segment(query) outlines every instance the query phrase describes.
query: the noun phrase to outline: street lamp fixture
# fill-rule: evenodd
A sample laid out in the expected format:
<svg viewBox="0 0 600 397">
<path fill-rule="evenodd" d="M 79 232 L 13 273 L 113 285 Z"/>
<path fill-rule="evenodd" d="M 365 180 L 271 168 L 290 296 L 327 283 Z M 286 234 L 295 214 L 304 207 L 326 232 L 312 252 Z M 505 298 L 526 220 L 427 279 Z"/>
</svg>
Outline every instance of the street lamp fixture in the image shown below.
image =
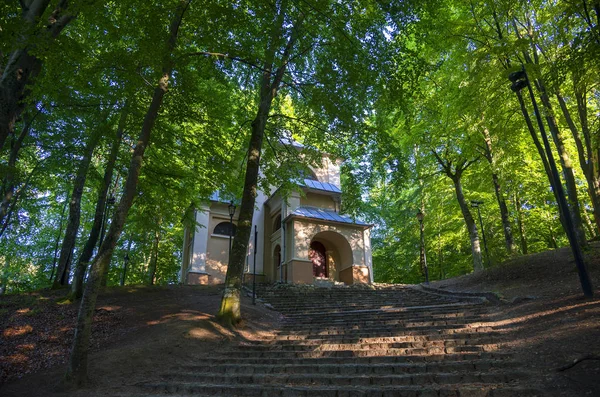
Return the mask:
<svg viewBox="0 0 600 397">
<path fill-rule="evenodd" d="M 422 211 L 420 209 L 416 215 L 417 218 L 420 223 L 422 223 L 424 219 L 424 215 Z"/>
<path fill-rule="evenodd" d="M 510 73 L 508 78 L 512 82 L 511 89 L 514 92 L 518 92 L 524 88 L 528 86 L 528 81 L 526 72 L 523 70 L 522 70 Z"/>
<path fill-rule="evenodd" d="M 526 71 L 523 65 L 521 70 L 509 74 L 508 79 L 512 82 L 511 89 L 519 96 L 522 89 L 527 87 L 530 97 L 536 118 L 540 131 L 551 172 L 550 180 L 555 190 L 560 214 L 563 216 L 565 229 L 578 270 L 579 277 L 583 292 L 586 297 L 593 297 L 594 293 L 592 283 L 588 273 L 582 251 L 577 240 L 575 228 L 567 202 L 564 190 L 549 141 L 529 79 Z"/>
<path fill-rule="evenodd" d="M 429 284 L 428 266 L 427 265 L 425 249 L 424 234 L 424 225 L 423 221 L 424 219 L 424 215 L 420 208 L 416 215 L 418 221 L 420 225 L 420 261 L 421 267 L 425 274 L 425 284 Z"/>
<path fill-rule="evenodd" d="M 229 204 L 228 208 L 230 220 L 229 237 L 229 246 L 228 261 L 228 265 L 230 264 L 231 260 L 231 249 L 232 245 L 233 227 L 234 229 L 233 221 L 233 217 L 236 211 L 236 207 L 233 202 L 233 199 Z"/>
<path fill-rule="evenodd" d="M 490 265 L 490 258 L 486 240 L 485 231 L 483 226 L 482 219 L 480 211 L 480 207 L 483 203 L 483 201 L 481 201 L 471 200 L 471 207 L 477 209 L 478 216 L 481 230 L 486 256 L 488 268 Z"/>
</svg>

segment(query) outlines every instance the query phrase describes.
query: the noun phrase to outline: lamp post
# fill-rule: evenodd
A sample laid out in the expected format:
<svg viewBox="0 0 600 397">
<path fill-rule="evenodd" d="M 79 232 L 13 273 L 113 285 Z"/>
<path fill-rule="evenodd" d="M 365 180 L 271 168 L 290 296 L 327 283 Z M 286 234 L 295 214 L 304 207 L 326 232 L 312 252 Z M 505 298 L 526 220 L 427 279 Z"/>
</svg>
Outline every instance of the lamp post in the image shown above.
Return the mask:
<svg viewBox="0 0 600 397">
<path fill-rule="evenodd" d="M 416 215 L 420 225 L 420 261 L 421 267 L 424 271 L 425 275 L 425 284 L 429 284 L 428 268 L 427 266 L 425 249 L 424 234 L 424 225 L 423 221 L 424 219 L 424 215 L 420 209 Z"/>
<path fill-rule="evenodd" d="M 255 224 L 254 233 L 254 238 L 253 257 L 254 255 L 253 271 L 252 300 L 252 304 L 256 306 L 256 265 L 257 243 L 257 238 L 258 234 L 257 230 L 257 226 Z"/>
<path fill-rule="evenodd" d="M 593 287 L 587 270 L 582 252 L 576 237 L 576 233 L 573 221 L 569 209 L 560 177 L 556 165 L 553 154 L 537 104 L 526 70 L 523 65 L 522 70 L 511 73 L 508 77 L 512 84 L 510 89 L 518 95 L 523 88 L 527 87 L 541 135 L 551 171 L 550 181 L 556 191 L 557 200 L 560 214 L 564 217 L 565 229 L 578 270 L 579 277 L 583 292 L 586 297 L 593 297 Z"/>
<path fill-rule="evenodd" d="M 126 253 L 124 257 L 124 265 L 123 272 L 121 280 L 121 286 L 124 286 L 126 278 L 126 276 L 128 265 L 130 259 L 128 253 Z"/>
<path fill-rule="evenodd" d="M 107 216 L 108 211 L 108 207 L 114 205 L 116 201 L 115 197 L 111 195 L 106 201 L 103 216 L 102 226 L 101 231 L 99 243 L 99 247 L 100 247 L 103 241 L 105 233 Z"/>
<path fill-rule="evenodd" d="M 478 215 L 484 245 L 487 261 L 488 268 L 490 265 L 490 258 L 486 240 L 485 233 L 482 221 L 482 219 L 480 211 L 480 207 L 483 203 L 483 201 L 478 201 L 472 200 L 471 203 L 471 207 L 477 209 Z"/>
<path fill-rule="evenodd" d="M 236 209 L 236 207 L 233 202 L 234 201 L 230 201 L 228 208 L 230 220 L 229 241 L 228 263 L 228 265 L 230 264 L 231 256 L 232 239 L 233 233 L 233 217 L 235 213 Z"/>
</svg>

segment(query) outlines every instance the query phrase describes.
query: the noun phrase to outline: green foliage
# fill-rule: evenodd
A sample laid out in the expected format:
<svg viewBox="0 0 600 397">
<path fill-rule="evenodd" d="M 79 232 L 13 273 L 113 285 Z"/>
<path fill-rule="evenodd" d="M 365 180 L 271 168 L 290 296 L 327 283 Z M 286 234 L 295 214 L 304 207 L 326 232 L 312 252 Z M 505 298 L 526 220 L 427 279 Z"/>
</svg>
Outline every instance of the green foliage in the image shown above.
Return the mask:
<svg viewBox="0 0 600 397">
<path fill-rule="evenodd" d="M 496 173 L 508 208 L 515 244 L 520 245 L 517 218 L 521 216 L 529 253 L 566 245 L 552 192 L 506 75 L 525 63 L 532 78 L 543 78 L 552 94 L 561 93 L 580 131 L 586 123 L 591 131 L 590 146 L 597 152 L 600 145 L 599 118 L 600 37 L 595 12 L 588 2 L 522 2 L 412 1 L 394 2 L 315 0 L 291 3 L 285 23 L 290 28 L 302 14 L 304 26 L 268 119 L 262 162 L 262 189 L 280 185 L 284 194 L 295 187 L 290 181 L 320 161 L 319 150 L 342 158 L 343 211 L 373 223 L 373 255 L 376 281 L 417 282 L 424 280 L 419 262 L 419 232 L 415 212 L 424 208 L 426 249 L 431 279 L 450 277 L 472 271 L 469 239 L 451 180 L 441 173 L 432 150 L 454 161 L 479 159 L 463 175 L 463 187 L 467 200 L 484 200 L 481 212 L 492 267 L 508 257 L 491 174 Z M 85 2 L 75 5 L 79 14 L 54 42 L 40 41 L 30 48 L 44 66 L 22 102 L 25 111 L 15 124 L 16 134 L 33 118 L 14 167 L 9 167 L 9 151 L 17 136 L 12 136 L 0 155 L 0 173 L 4 194 L 8 174 L 14 175 L 13 213 L 0 228 L 0 284 L 10 293 L 47 287 L 66 219 L 65 207 L 87 136 L 100 129 L 103 137 L 92 161 L 82 200 L 81 226 L 73 258 L 77 258 L 90 230 L 97 197 L 112 140 L 122 113 L 127 112 L 124 134 L 110 193 L 119 199 L 132 153 L 165 55 L 163 42 L 178 0 L 153 1 L 129 0 L 116 2 Z M 179 33 L 173 75 L 146 154 L 135 200 L 110 267 L 109 286 L 120 283 L 126 253 L 130 259 L 126 284 L 145 282 L 155 233 L 160 237 L 156 283 L 176 283 L 182 247 L 184 213 L 217 190 L 239 197 L 251 120 L 256 116 L 259 85 L 274 8 L 268 1 L 192 1 Z M 27 44 L 18 2 L 0 5 L 0 71 L 4 68 L 11 52 Z M 581 202 L 593 224 L 592 207 L 580 163 L 574 165 Z M 567 132 L 566 146 L 573 162 L 581 163 L 576 142 Z M 489 133 L 493 156 L 491 164 L 482 155 L 484 130 Z M 552 101 L 560 129 L 569 131 L 554 95 Z M 290 137 L 306 146 L 302 154 L 284 144 Z M 592 223 L 587 237 L 599 233 Z M 583 100 L 587 115 L 577 113 Z M 114 208 L 108 206 L 107 224 Z M 284 34 L 278 48 L 285 48 Z"/>
</svg>

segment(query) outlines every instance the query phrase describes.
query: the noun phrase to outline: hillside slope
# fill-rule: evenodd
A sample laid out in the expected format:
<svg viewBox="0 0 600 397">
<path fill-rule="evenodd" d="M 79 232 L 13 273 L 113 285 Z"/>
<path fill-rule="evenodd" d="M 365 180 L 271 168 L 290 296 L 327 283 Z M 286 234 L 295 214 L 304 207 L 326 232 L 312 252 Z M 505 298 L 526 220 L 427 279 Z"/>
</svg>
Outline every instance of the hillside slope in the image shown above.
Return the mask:
<svg viewBox="0 0 600 397">
<path fill-rule="evenodd" d="M 496 325 L 505 331 L 505 347 L 515 353 L 521 361 L 529 363 L 529 368 L 544 375 L 547 383 L 565 395 L 582 396 L 600 396 L 600 242 L 593 242 L 586 256 L 596 295 L 591 300 L 583 297 L 575 264 L 570 250 L 566 248 L 516 258 L 502 265 L 479 273 L 431 283 L 432 287 L 448 291 L 473 292 L 493 292 L 502 298 Z M 569 369 L 564 368 L 580 359 L 585 359 Z"/>
</svg>

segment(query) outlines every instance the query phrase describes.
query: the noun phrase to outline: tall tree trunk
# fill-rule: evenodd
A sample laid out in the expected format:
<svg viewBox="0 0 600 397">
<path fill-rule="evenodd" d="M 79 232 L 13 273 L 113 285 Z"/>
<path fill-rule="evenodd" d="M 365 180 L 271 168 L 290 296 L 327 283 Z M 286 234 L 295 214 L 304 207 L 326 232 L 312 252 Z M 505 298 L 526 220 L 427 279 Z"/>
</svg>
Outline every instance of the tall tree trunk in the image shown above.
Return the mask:
<svg viewBox="0 0 600 397">
<path fill-rule="evenodd" d="M 563 172 L 569 205 L 573 220 L 579 244 L 583 247 L 587 246 L 587 241 L 580 208 L 577 190 L 577 185 L 573 170 L 573 165 L 564 143 L 564 137 L 557 125 L 552 106 L 544 84 L 540 79 L 536 79 L 536 85 L 540 93 L 541 100 L 546 110 L 545 118 L 549 126 L 550 131 L 558 152 Z"/>
<path fill-rule="evenodd" d="M 438 163 L 442 168 L 443 172 L 452 180 L 454 185 L 457 199 L 470 237 L 474 267 L 475 272 L 483 270 L 483 264 L 480 243 L 476 224 L 471 213 L 463 192 L 461 181 L 462 176 L 469 166 L 475 163 L 477 159 L 470 161 L 464 159 L 460 159 L 454 162 L 450 159 L 441 157 L 435 150 L 431 150 Z"/>
<path fill-rule="evenodd" d="M 66 210 L 68 202 L 66 199 L 61 213 L 61 215 L 59 227 L 59 233 L 58 233 L 56 238 L 54 251 L 52 268 L 50 278 L 49 276 L 49 281 L 52 282 L 53 281 L 58 257 L 58 251 L 61 235 L 62 237 L 63 224 Z"/>
<path fill-rule="evenodd" d="M 533 125 L 531 118 L 524 101 L 521 92 L 517 90 L 516 94 L 518 98 L 520 105 L 521 111 L 524 117 L 527 126 L 535 146 L 537 150 L 543 165 L 545 171 L 551 186 L 553 194 L 558 203 L 559 199 L 557 195 L 556 183 L 563 183 L 560 181 L 555 181 L 544 149 L 537 135 L 537 133 Z M 564 230 L 566 230 L 566 224 L 563 218 L 561 213 L 559 211 L 560 220 Z"/>
<path fill-rule="evenodd" d="M 10 264 L 10 260 L 6 255 L 4 258 L 4 264 L 0 270 L 0 296 L 5 294 L 7 287 L 9 278 L 8 275 L 8 269 Z"/>
<path fill-rule="evenodd" d="M 14 137 L 11 143 L 11 147 L 6 171 L 3 179 L 1 192 L 2 194 L 2 201 L 0 205 L 0 223 L 1 225 L 8 213 L 9 208 L 14 195 L 16 185 L 15 181 L 16 167 L 19 152 L 22 146 L 24 140 L 29 134 L 32 122 L 39 112 L 34 116 L 26 119 L 23 127 L 18 137 Z"/>
<path fill-rule="evenodd" d="M 453 175 L 451 178 L 454 184 L 457 198 L 470 238 L 472 251 L 474 271 L 477 272 L 483 270 L 483 263 L 480 242 L 477 227 L 465 198 L 464 195 L 461 182 L 461 173 Z"/>
<path fill-rule="evenodd" d="M 123 194 L 116 210 L 109 230 L 91 266 L 91 270 L 80 305 L 75 333 L 65 380 L 69 385 L 78 386 L 86 382 L 87 378 L 89 342 L 91 331 L 91 324 L 102 276 L 109 263 L 120 235 L 123 229 L 128 212 L 134 199 L 145 150 L 150 140 L 151 133 L 168 87 L 168 83 L 173 69 L 173 52 L 175 48 L 179 29 L 185 12 L 189 6 L 190 0 L 180 2 L 170 26 L 169 34 L 165 48 L 162 69 L 162 75 L 154 91 L 153 97 L 148 110 L 145 116 L 137 143 L 134 149 Z"/>
<path fill-rule="evenodd" d="M 128 268 L 130 258 L 129 255 L 131 249 L 132 241 L 130 238 L 128 241 L 126 255 L 124 259 L 124 263 L 122 276 L 120 282 L 120 286 L 124 286 L 125 285 Z"/>
<path fill-rule="evenodd" d="M 88 265 L 92 257 L 101 229 L 105 210 L 108 192 L 112 179 L 114 169 L 118 155 L 120 145 L 127 115 L 127 110 L 123 108 L 115 137 L 112 143 L 109 156 L 105 170 L 103 181 L 98 194 L 98 199 L 96 205 L 94 219 L 90 234 L 83 249 L 76 266 L 71 292 L 72 299 L 80 299 L 83 293 L 83 283 Z"/>
<path fill-rule="evenodd" d="M 575 124 L 562 95 L 557 92 L 557 98 L 566 121 L 570 129 L 576 144 L 578 152 L 579 162 L 588 184 L 588 193 L 592 202 L 594 218 L 596 225 L 596 234 L 600 233 L 600 141 L 593 139 L 589 128 L 587 102 L 586 94 L 587 88 L 584 81 L 581 77 L 581 72 L 573 71 L 573 90 L 577 105 L 577 112 L 581 128 L 581 135 Z"/>
<path fill-rule="evenodd" d="M 586 227 L 588 232 L 592 239 L 594 239 L 597 235 L 596 230 L 589 216 L 587 211 L 584 209 L 582 213 L 584 224 Z"/>
<path fill-rule="evenodd" d="M 495 161 L 493 154 L 491 137 L 487 128 L 484 128 L 482 132 L 485 144 L 485 156 L 492 170 L 492 177 L 496 198 L 499 206 L 505 239 L 506 248 L 509 255 L 513 254 L 516 248 L 514 243 L 511 224 L 505 198 L 504 198 L 498 176 L 495 169 Z"/>
<path fill-rule="evenodd" d="M 158 230 L 156 230 L 155 233 L 151 257 L 148 269 L 147 280 L 147 285 L 154 285 L 157 267 L 158 258 L 158 254 L 160 239 L 160 234 Z"/>
<path fill-rule="evenodd" d="M 257 114 L 251 125 L 252 131 L 248 147 L 245 180 L 238 222 L 236 237 L 233 243 L 231 255 L 231 262 L 228 266 L 225 285 L 218 317 L 223 322 L 227 324 L 235 324 L 241 320 L 240 299 L 240 294 L 245 257 L 251 233 L 255 202 L 258 188 L 258 178 L 263 137 L 272 102 L 278 91 L 289 60 L 290 54 L 297 39 L 303 20 L 303 16 L 295 23 L 285 48 L 278 68 L 273 72 L 275 57 L 279 49 L 277 44 L 281 41 L 285 25 L 285 15 L 287 11 L 287 0 L 282 0 L 272 26 L 270 37 L 265 53 L 265 59 L 260 86 L 260 100 Z"/>
<path fill-rule="evenodd" d="M 40 44 L 45 45 L 54 40 L 67 25 L 74 19 L 76 15 L 68 13 L 68 0 L 60 0 L 47 21 L 43 22 L 41 18 L 50 4 L 50 0 L 22 0 L 22 6 L 23 32 L 16 40 L 15 50 L 10 54 L 0 77 L 0 152 L 7 139 L 14 131 L 15 122 L 23 110 L 29 94 L 30 87 L 41 70 L 43 60 L 34 55 Z"/>
<path fill-rule="evenodd" d="M 69 207 L 69 216 L 61 249 L 56 276 L 53 283 L 53 288 L 58 288 L 69 283 L 70 266 L 78 232 L 80 223 L 80 217 L 81 201 L 89 167 L 92 157 L 94 151 L 100 141 L 102 128 L 98 128 L 90 137 L 86 145 L 84 154 L 80 164 L 74 181 L 72 194 L 70 198 Z"/>
<path fill-rule="evenodd" d="M 573 171 L 572 162 L 564 144 L 564 139 L 560 130 L 557 125 L 553 109 L 544 81 L 539 76 L 535 78 L 534 83 L 538 91 L 542 104 L 545 109 L 544 116 L 549 127 L 550 132 L 558 152 L 565 182 L 569 209 L 564 209 L 570 211 L 576 235 L 575 237 L 581 247 L 585 247 L 587 243 L 585 232 L 583 225 L 579 203 L 576 183 Z M 521 51 L 527 64 L 534 66 L 539 66 L 539 61 L 538 50 L 532 39 L 530 45 L 532 51 L 531 54 L 525 49 Z M 513 25 L 516 35 L 521 39 L 522 37 L 517 26 L 516 19 L 513 19 Z M 533 26 L 528 19 L 529 38 L 533 38 Z M 554 183 L 563 183 L 559 180 Z M 562 221 L 565 230 L 565 223 Z"/>
<path fill-rule="evenodd" d="M 528 255 L 528 248 L 527 243 L 522 216 L 522 212 L 521 203 L 519 197 L 515 192 L 514 198 L 515 208 L 517 215 L 517 221 L 519 232 L 520 238 L 521 250 L 523 255 Z"/>
</svg>

